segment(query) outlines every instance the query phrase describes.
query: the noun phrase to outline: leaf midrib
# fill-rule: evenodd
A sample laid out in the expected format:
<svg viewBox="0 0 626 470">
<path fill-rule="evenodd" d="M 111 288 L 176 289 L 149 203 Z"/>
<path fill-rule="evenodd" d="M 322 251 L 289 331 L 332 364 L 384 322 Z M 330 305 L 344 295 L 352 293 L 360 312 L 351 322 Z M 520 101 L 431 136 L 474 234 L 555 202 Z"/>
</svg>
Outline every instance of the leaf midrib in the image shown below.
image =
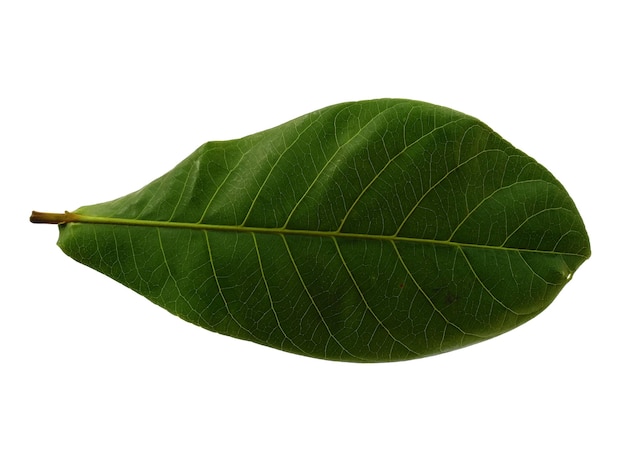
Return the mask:
<svg viewBox="0 0 626 470">
<path fill-rule="evenodd" d="M 218 225 L 199 223 L 118 218 L 97 216 L 90 216 L 81 214 L 65 212 L 66 220 L 64 224 L 73 223 L 132 226 L 181 229 L 224 232 L 267 234 L 290 236 L 299 236 L 322 237 L 338 239 L 370 240 L 381 241 L 417 243 L 463 248 L 473 248 L 519 252 L 541 253 L 545 254 L 577 256 L 586 259 L 585 255 L 576 253 L 508 247 L 491 245 L 483 245 L 442 240 L 414 238 L 391 235 L 364 234 L 336 231 L 325 231 L 315 230 L 260 227 L 225 225 Z"/>
</svg>

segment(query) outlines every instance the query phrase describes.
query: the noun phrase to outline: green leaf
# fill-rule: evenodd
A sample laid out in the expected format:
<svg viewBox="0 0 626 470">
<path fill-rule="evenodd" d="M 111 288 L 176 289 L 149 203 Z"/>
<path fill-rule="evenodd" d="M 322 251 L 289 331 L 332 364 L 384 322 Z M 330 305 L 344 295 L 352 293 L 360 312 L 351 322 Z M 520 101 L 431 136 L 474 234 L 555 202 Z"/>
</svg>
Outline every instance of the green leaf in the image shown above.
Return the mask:
<svg viewBox="0 0 626 470">
<path fill-rule="evenodd" d="M 547 307 L 591 252 L 582 218 L 563 186 L 543 167 L 474 118 L 446 108 L 410 100 L 384 99 L 334 105 L 239 140 L 208 142 L 165 175 L 136 192 L 110 202 L 80 208 L 72 214 L 33 214 L 32 221 L 61 223 L 58 244 L 67 255 L 115 279 L 181 318 L 213 331 L 295 353 L 332 360 L 367 362 L 406 360 L 449 351 L 499 335 L 531 319 Z"/>
</svg>

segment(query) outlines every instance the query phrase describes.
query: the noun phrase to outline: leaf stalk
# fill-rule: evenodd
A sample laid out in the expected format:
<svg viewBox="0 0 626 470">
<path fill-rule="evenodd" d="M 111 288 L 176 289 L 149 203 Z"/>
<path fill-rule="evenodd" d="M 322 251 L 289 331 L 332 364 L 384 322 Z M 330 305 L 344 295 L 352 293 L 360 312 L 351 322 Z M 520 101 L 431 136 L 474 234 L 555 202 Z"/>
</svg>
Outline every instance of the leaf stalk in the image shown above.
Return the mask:
<svg viewBox="0 0 626 470">
<path fill-rule="evenodd" d="M 50 213 L 44 212 L 32 211 L 30 218 L 30 223 L 47 224 L 65 224 L 69 222 L 75 221 L 76 218 L 75 215 L 67 211 L 63 213 Z"/>
</svg>

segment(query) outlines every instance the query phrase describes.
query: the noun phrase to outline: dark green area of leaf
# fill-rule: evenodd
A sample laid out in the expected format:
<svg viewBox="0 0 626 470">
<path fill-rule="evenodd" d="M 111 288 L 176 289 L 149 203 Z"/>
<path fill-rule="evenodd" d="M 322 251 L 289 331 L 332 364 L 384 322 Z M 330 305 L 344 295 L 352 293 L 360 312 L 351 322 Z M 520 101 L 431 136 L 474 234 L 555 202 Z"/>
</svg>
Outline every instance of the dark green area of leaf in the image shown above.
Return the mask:
<svg viewBox="0 0 626 470">
<path fill-rule="evenodd" d="M 529 320 L 546 308 L 591 252 L 588 237 L 578 211 L 562 185 L 542 165 L 509 144 L 480 121 L 456 111 L 417 101 L 385 99 L 335 105 L 306 115 L 272 129 L 237 140 L 206 143 L 167 174 L 134 193 L 111 202 L 79 208 L 75 213 L 92 219 L 60 225 L 59 245 L 69 256 L 121 282 L 171 312 L 206 329 L 292 352 L 326 359 L 364 362 L 405 360 L 444 352 L 499 335 Z"/>
</svg>

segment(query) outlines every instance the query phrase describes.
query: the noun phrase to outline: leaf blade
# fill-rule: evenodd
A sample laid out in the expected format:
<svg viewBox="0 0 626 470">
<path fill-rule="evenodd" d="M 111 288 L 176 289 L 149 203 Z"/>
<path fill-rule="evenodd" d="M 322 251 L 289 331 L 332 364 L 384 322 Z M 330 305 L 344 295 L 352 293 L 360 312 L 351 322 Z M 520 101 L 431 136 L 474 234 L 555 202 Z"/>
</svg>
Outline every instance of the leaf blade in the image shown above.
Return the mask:
<svg viewBox="0 0 626 470">
<path fill-rule="evenodd" d="M 67 254 L 121 282 L 180 317 L 211 330 L 304 355 L 361 362 L 403 360 L 442 352 L 492 337 L 520 325 L 546 308 L 591 252 L 583 222 L 565 188 L 546 170 L 474 118 L 448 109 L 409 100 L 376 100 L 336 105 L 236 141 L 206 143 L 167 174 L 138 191 L 117 200 L 76 210 L 72 222 L 61 226 L 59 245 Z"/>
</svg>

